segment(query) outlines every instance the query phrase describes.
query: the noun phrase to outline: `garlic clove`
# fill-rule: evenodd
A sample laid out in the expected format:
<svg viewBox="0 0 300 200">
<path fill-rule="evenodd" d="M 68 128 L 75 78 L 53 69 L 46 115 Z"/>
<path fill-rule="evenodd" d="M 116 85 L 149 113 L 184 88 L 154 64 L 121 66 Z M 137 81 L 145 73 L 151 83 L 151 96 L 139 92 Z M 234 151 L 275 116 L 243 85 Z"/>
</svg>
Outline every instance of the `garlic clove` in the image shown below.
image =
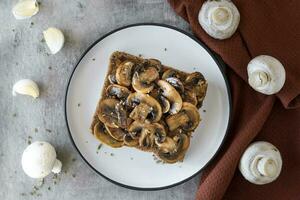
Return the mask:
<svg viewBox="0 0 300 200">
<path fill-rule="evenodd" d="M 277 179 L 280 174 L 282 167 L 282 159 L 278 149 L 270 143 L 262 141 L 258 141 L 260 142 L 255 142 L 250 145 L 245 151 L 242 156 L 239 163 L 239 169 L 245 179 L 255 184 L 261 185 L 269 183 Z"/>
<path fill-rule="evenodd" d="M 13 14 L 16 19 L 26 19 L 31 17 L 37 14 L 39 10 L 39 7 L 37 2 L 35 1 L 37 0 L 21 0 L 13 7 L 12 12 Z"/>
<path fill-rule="evenodd" d="M 19 94 L 32 96 L 33 98 L 37 98 L 39 95 L 39 88 L 37 84 L 33 81 L 29 79 L 22 79 L 15 83 L 13 87 L 13 94 L 15 97 L 17 93 Z"/>
<path fill-rule="evenodd" d="M 44 38 L 46 42 L 46 43 L 50 50 L 52 54 L 55 54 L 61 50 L 64 44 L 64 36 L 62 32 L 58 29 L 53 27 L 51 27 L 49 28 L 43 32 Z"/>
<path fill-rule="evenodd" d="M 276 93 L 280 91 L 284 85 L 286 77 L 286 75 L 284 67 L 276 58 L 266 55 L 261 55 L 256 57 L 250 61 L 247 67 L 249 85 L 255 90 L 264 94 L 271 95 Z"/>
<path fill-rule="evenodd" d="M 51 172 L 58 173 L 61 171 L 62 164 L 56 157 L 56 153 L 55 149 L 50 143 L 41 141 L 37 141 L 28 146 L 24 151 L 22 157 L 22 167 L 25 173 L 29 176 L 33 178 L 43 178 L 50 174 Z"/>
<path fill-rule="evenodd" d="M 234 4 L 229 0 L 220 0 L 218 1 L 214 0 L 212 1 L 208 1 L 204 2 L 201 8 L 198 16 L 198 20 L 201 26 L 207 34 L 216 39 L 226 39 L 232 36 L 236 30 L 239 24 L 240 19 L 240 15 L 238 10 Z"/>
</svg>

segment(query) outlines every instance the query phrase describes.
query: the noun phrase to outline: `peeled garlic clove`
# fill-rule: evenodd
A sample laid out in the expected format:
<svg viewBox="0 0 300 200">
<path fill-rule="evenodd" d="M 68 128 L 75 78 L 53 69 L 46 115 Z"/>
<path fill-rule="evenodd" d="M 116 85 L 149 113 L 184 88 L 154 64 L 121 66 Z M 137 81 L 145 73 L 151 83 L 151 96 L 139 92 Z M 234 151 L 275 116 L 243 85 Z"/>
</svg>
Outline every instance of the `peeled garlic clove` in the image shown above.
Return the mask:
<svg viewBox="0 0 300 200">
<path fill-rule="evenodd" d="M 269 183 L 275 180 L 280 174 L 282 167 L 282 159 L 278 149 L 270 143 L 262 141 L 260 141 L 251 144 L 246 150 L 241 157 L 239 165 L 239 169 L 242 174 L 244 178 L 253 183 L 260 185 Z"/>
<path fill-rule="evenodd" d="M 12 12 L 16 19 L 26 19 L 31 17 L 38 13 L 39 9 L 38 4 L 36 1 L 37 0 L 21 0 L 13 7 Z"/>
<path fill-rule="evenodd" d="M 29 79 L 22 79 L 15 83 L 13 87 L 13 94 L 15 97 L 17 93 L 19 94 L 33 96 L 31 97 L 37 98 L 39 95 L 39 89 L 37 84 L 33 81 Z"/>
<path fill-rule="evenodd" d="M 261 56 L 256 57 L 250 61 L 247 67 L 248 75 L 248 81 L 250 86 L 255 90 L 264 94 L 270 95 L 279 92 L 285 83 L 286 75 L 284 67 L 276 58 L 269 56 L 265 55 L 261 55 Z"/>
<path fill-rule="evenodd" d="M 226 39 L 232 36 L 236 30 L 239 24 L 240 19 L 240 15 L 238 10 L 234 4 L 229 0 L 222 0 L 218 1 L 215 0 L 211 1 L 205 1 L 201 8 L 198 16 L 198 20 L 200 24 L 207 34 L 214 38 L 219 39 Z"/>
<path fill-rule="evenodd" d="M 46 43 L 50 50 L 52 54 L 55 54 L 61 50 L 64 44 L 64 36 L 62 32 L 58 29 L 53 27 L 51 27 L 49 28 L 43 32 L 44 38 L 46 42 Z"/>
</svg>

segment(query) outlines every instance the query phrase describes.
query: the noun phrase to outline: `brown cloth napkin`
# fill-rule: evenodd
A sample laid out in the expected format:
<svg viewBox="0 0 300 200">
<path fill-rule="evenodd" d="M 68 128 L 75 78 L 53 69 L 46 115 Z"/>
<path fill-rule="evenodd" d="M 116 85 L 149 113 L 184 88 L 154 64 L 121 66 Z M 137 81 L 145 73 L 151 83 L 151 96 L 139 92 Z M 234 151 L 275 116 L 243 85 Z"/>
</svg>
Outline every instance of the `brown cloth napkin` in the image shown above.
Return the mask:
<svg viewBox="0 0 300 200">
<path fill-rule="evenodd" d="M 168 0 L 175 11 L 189 23 L 195 35 L 203 41 L 214 51 L 221 56 L 228 66 L 227 73 L 233 98 L 233 117 L 226 141 L 217 157 L 204 172 L 197 195 L 197 199 L 211 200 L 218 199 L 269 199 L 274 200 L 279 199 L 292 200 L 300 199 L 300 71 L 300 0 L 294 0 L 285 1 L 279 0 L 234 0 L 235 4 L 240 11 L 241 19 L 237 32 L 229 39 L 220 41 L 212 38 L 205 33 L 198 22 L 198 14 L 204 0 Z M 283 166 L 281 174 L 277 180 L 269 184 L 259 186 L 246 181 L 237 169 L 240 157 L 249 144 L 257 140 L 267 141 L 273 144 L 280 150 L 283 160 Z M 285 67 L 287 77 L 284 87 L 278 94 L 270 96 L 264 95 L 254 91 L 247 83 L 247 64 L 253 58 L 262 54 L 274 56 L 282 62 Z"/>
</svg>

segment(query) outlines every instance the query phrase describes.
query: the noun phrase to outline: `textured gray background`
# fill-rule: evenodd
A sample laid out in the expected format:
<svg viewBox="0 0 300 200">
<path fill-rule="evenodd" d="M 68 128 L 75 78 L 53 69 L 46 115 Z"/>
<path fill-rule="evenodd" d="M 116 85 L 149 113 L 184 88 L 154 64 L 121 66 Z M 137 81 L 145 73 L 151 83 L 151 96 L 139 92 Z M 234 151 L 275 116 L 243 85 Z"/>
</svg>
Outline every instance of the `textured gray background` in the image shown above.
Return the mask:
<svg viewBox="0 0 300 200">
<path fill-rule="evenodd" d="M 167 190 L 150 192 L 134 191 L 117 186 L 100 177 L 85 164 L 72 145 L 69 138 L 64 118 L 64 97 L 68 79 L 76 62 L 87 47 L 104 34 L 114 29 L 128 24 L 140 22 L 155 22 L 173 25 L 185 30 L 189 31 L 188 24 L 178 17 L 164 0 L 70 0 L 66 1 L 58 0 L 41 0 L 40 12 L 31 19 L 23 20 L 15 20 L 11 12 L 11 8 L 18 0 L 0 0 L 0 7 L 0 112 L 0 170 L 0 200 L 34 199 L 62 199 L 66 200 L 85 199 L 120 199 L 124 200 L 169 199 L 194 199 L 199 179 L 197 177 L 179 186 Z M 29 141 L 37 140 L 45 140 L 53 144 L 57 149 L 59 159 L 63 161 L 63 173 L 56 178 L 51 175 L 45 179 L 44 185 L 39 186 L 37 181 L 26 176 L 22 171 L 20 161 L 22 153 Z M 67 38 L 64 48 L 56 55 L 50 55 L 42 39 L 42 31 L 51 25 L 61 29 Z M 41 90 L 41 96 L 36 100 L 29 97 L 21 96 L 13 97 L 11 93 L 13 84 L 18 80 L 23 78 L 29 78 L 37 81 Z M 37 185 L 37 190 L 33 188 Z"/>
</svg>

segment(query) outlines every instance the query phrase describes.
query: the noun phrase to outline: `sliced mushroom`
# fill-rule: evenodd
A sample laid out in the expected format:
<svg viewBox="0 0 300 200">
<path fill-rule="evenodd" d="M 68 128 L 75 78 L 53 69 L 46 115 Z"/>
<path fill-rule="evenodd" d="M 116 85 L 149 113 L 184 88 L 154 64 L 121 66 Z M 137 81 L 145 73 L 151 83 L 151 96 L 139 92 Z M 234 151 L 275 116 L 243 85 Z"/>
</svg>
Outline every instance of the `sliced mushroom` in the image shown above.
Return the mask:
<svg viewBox="0 0 300 200">
<path fill-rule="evenodd" d="M 110 136 L 114 138 L 115 140 L 120 141 L 122 142 L 125 134 L 126 134 L 124 130 L 120 128 L 113 128 L 106 126 L 105 127 L 107 131 L 110 135 Z"/>
<path fill-rule="evenodd" d="M 122 104 L 118 100 L 108 98 L 110 99 L 105 99 L 100 102 L 99 105 L 99 110 L 98 117 L 100 121 L 109 127 L 113 128 L 117 128 L 121 127 L 122 128 L 126 128 L 128 124 L 127 121 L 127 112 Z"/>
<path fill-rule="evenodd" d="M 192 104 L 187 102 L 183 102 L 183 105 L 181 111 L 175 115 L 169 116 L 166 118 L 166 122 L 168 125 L 170 131 L 173 131 L 180 127 L 184 130 L 187 131 L 191 131 L 195 129 L 198 125 L 201 119 L 200 120 L 200 115 L 196 106 Z"/>
<path fill-rule="evenodd" d="M 116 76 L 115 74 L 112 74 L 108 76 L 108 79 L 111 84 L 116 84 L 117 83 Z"/>
<path fill-rule="evenodd" d="M 128 130 L 129 134 L 133 137 L 130 138 L 137 139 L 138 143 L 137 147 L 143 150 L 147 151 L 151 150 L 154 144 L 154 131 L 150 124 L 148 124 L 142 123 L 138 121 L 134 121 L 130 126 Z"/>
<path fill-rule="evenodd" d="M 168 163 L 174 163 L 183 160 L 186 152 L 190 144 L 190 140 L 189 137 L 184 134 L 180 134 L 179 136 L 176 136 L 171 139 L 172 138 L 167 138 L 162 144 L 161 143 L 159 148 L 158 146 L 158 150 L 156 153 L 157 156 L 164 161 Z"/>
<path fill-rule="evenodd" d="M 146 120 L 150 122 L 155 122 L 159 121 L 162 115 L 162 109 L 158 101 L 152 97 L 150 95 L 137 92 L 130 94 L 127 99 L 127 105 L 132 108 L 140 104 L 141 103 L 147 104 L 148 106 L 152 108 L 152 111 L 147 115 Z"/>
<path fill-rule="evenodd" d="M 153 108 L 149 106 L 150 105 L 144 103 L 140 103 L 140 104 L 136 106 L 130 114 L 129 117 L 134 120 L 142 122 L 146 122 L 145 121 L 149 113 L 151 113 L 151 112 Z"/>
<path fill-rule="evenodd" d="M 144 65 L 139 65 L 133 75 L 132 81 L 132 85 L 135 91 L 143 93 L 149 93 L 154 87 L 153 81 L 155 81 L 159 76 L 158 70 L 154 67 L 148 67 Z"/>
<path fill-rule="evenodd" d="M 164 142 L 165 138 L 166 138 L 167 134 L 165 130 L 165 128 L 162 124 L 158 123 L 153 123 L 152 126 L 154 130 L 154 132 L 155 142 L 162 143 L 160 142 Z"/>
<path fill-rule="evenodd" d="M 123 144 L 123 142 L 118 141 L 111 137 L 108 132 L 103 123 L 102 122 L 98 122 L 94 127 L 94 136 L 103 143 L 114 148 L 118 148 L 122 146 Z"/>
<path fill-rule="evenodd" d="M 124 143 L 125 145 L 131 147 L 137 147 L 139 143 L 138 139 L 136 138 L 132 138 L 131 135 L 128 134 L 124 135 L 124 139 L 123 137 Z"/>
<path fill-rule="evenodd" d="M 116 97 L 122 100 L 125 100 L 129 95 L 131 93 L 126 87 L 115 84 L 111 84 L 113 85 L 109 85 L 106 90 L 106 95 L 110 97 Z"/>
<path fill-rule="evenodd" d="M 162 76 L 162 79 L 165 80 L 165 79 L 173 77 L 179 79 L 180 77 L 178 73 L 174 70 L 173 69 L 169 69 L 165 71 Z"/>
<path fill-rule="evenodd" d="M 126 86 L 130 86 L 131 84 L 132 77 L 132 73 L 134 65 L 134 63 L 129 61 L 124 61 L 126 62 L 122 62 L 118 67 L 116 71 L 116 80 L 119 85 Z"/>
<path fill-rule="evenodd" d="M 158 72 L 161 72 L 162 66 L 161 62 L 159 60 L 155 59 L 150 59 L 146 60 L 149 62 L 149 65 L 156 68 Z"/>
<path fill-rule="evenodd" d="M 196 106 L 197 106 L 198 101 L 195 91 L 193 90 L 186 89 L 183 96 L 183 101 L 188 102 Z"/>
<path fill-rule="evenodd" d="M 182 106 L 182 99 L 180 95 L 174 87 L 169 84 L 169 83 L 164 80 L 159 80 L 157 83 L 161 90 L 163 91 L 162 94 L 164 96 L 168 99 L 171 105 L 169 112 L 171 115 L 175 114 L 179 112 Z"/>
<path fill-rule="evenodd" d="M 170 84 L 181 94 L 185 93 L 184 92 L 184 86 L 182 82 L 177 78 L 173 77 L 169 77 L 169 78 L 164 79 Z"/>
<path fill-rule="evenodd" d="M 197 97 L 197 102 L 198 100 L 197 107 L 201 107 L 205 96 L 206 95 L 207 87 L 207 82 L 204 77 L 200 72 L 194 72 L 187 76 L 186 81 L 185 79 L 185 84 L 187 88 L 194 91 Z"/>
<path fill-rule="evenodd" d="M 167 113 L 169 111 L 170 107 L 170 103 L 167 98 L 166 99 L 163 95 L 162 97 L 162 91 L 160 89 L 156 88 L 154 88 L 150 93 L 151 96 L 157 100 L 160 104 L 162 108 L 162 112 L 165 113 Z"/>
</svg>

